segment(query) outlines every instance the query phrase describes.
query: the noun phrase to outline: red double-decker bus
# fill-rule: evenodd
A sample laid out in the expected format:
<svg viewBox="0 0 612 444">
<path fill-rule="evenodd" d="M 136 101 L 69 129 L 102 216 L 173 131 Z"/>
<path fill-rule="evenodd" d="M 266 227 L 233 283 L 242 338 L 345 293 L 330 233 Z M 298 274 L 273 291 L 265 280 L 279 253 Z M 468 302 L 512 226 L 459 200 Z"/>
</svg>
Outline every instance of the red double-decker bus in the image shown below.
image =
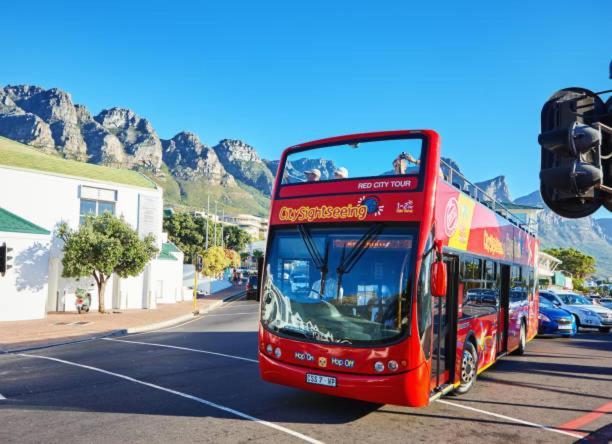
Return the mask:
<svg viewBox="0 0 612 444">
<path fill-rule="evenodd" d="M 261 278 L 260 293 L 259 360 L 261 377 L 267 381 L 327 394 L 374 402 L 423 407 L 433 398 L 454 390 L 460 394 L 472 388 L 478 374 L 508 352 L 522 353 L 528 340 L 537 334 L 538 306 L 535 273 L 538 242 L 521 220 L 440 159 L 440 136 L 432 130 L 407 130 L 350 135 L 314 141 L 290 147 L 282 154 L 272 199 L 269 234 Z"/>
</svg>

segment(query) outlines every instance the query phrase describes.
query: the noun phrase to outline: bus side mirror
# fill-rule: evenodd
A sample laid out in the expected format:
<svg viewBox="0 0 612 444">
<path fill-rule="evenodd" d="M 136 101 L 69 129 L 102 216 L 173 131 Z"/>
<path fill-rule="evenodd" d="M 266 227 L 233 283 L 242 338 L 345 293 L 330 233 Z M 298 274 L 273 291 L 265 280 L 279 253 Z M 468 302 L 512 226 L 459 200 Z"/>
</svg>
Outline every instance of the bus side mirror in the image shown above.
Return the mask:
<svg viewBox="0 0 612 444">
<path fill-rule="evenodd" d="M 447 268 L 446 263 L 441 260 L 437 260 L 432 263 L 430 277 L 431 275 L 431 294 L 435 297 L 445 297 L 447 292 Z"/>
</svg>

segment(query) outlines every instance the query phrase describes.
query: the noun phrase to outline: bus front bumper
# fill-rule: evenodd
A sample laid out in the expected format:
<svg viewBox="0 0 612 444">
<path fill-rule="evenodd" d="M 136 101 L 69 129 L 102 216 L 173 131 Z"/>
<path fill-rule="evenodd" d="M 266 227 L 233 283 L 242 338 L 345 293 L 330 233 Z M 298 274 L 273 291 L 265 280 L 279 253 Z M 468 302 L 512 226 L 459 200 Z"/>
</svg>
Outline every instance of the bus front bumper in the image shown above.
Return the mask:
<svg viewBox="0 0 612 444">
<path fill-rule="evenodd" d="M 273 383 L 321 393 L 328 395 L 343 397 L 376 403 L 391 404 L 416 407 L 428 405 L 429 400 L 429 370 L 425 363 L 414 369 L 402 373 L 387 375 L 361 375 L 333 372 L 293 365 L 278 361 L 260 352 L 259 357 L 260 374 L 263 380 Z M 306 382 L 308 374 L 335 378 L 336 386 L 332 387 L 310 383 Z"/>
</svg>

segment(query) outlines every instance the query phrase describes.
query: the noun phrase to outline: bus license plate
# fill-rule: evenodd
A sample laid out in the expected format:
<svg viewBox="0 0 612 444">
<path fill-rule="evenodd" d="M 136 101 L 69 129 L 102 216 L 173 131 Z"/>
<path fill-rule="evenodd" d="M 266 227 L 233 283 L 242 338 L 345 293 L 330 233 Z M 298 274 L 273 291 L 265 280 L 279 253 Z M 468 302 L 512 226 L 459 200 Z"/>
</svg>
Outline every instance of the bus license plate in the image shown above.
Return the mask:
<svg viewBox="0 0 612 444">
<path fill-rule="evenodd" d="M 327 386 L 332 387 L 336 387 L 336 377 L 331 377 L 313 374 L 306 374 L 306 382 L 312 384 Z"/>
</svg>

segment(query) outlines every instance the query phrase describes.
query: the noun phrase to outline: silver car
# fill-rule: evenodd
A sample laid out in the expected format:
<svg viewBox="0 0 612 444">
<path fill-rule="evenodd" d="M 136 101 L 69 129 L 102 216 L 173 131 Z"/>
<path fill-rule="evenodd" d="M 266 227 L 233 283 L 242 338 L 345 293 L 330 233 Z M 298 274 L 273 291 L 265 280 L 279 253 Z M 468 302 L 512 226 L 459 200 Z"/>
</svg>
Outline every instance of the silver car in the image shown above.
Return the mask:
<svg viewBox="0 0 612 444">
<path fill-rule="evenodd" d="M 612 327 L 612 309 L 608 308 L 603 305 L 595 304 L 587 298 L 578 294 L 569 292 L 565 292 L 539 291 L 540 298 L 545 298 L 556 306 L 570 312 L 574 317 L 578 327 L 589 328 L 597 328 L 603 332 L 609 332 Z"/>
</svg>

